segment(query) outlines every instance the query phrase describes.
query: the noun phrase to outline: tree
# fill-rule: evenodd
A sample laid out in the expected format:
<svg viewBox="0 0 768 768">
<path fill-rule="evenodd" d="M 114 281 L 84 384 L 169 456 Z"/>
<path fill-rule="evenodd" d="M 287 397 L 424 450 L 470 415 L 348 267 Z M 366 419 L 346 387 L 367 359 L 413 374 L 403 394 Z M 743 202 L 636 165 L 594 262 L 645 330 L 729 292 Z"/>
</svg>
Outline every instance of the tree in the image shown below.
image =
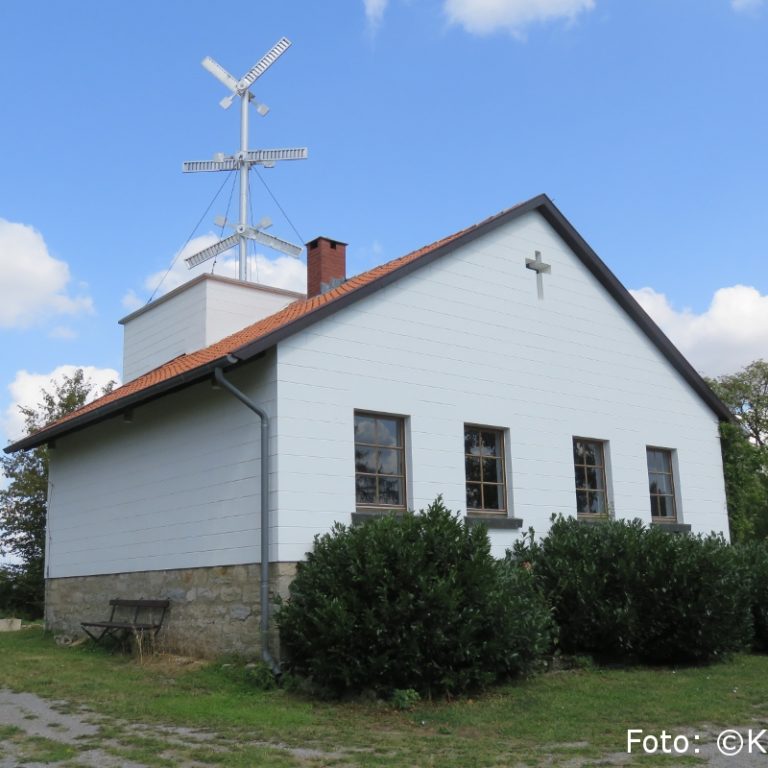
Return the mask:
<svg viewBox="0 0 768 768">
<path fill-rule="evenodd" d="M 0 458 L 3 473 L 9 482 L 5 489 L 0 490 L 0 554 L 16 556 L 18 564 L 5 567 L 0 575 L 0 608 L 13 608 L 31 614 L 40 614 L 43 609 L 45 541 L 48 483 L 48 449 L 44 446 Z M 25 434 L 31 434 L 83 405 L 95 395 L 105 394 L 113 388 L 115 382 L 111 382 L 97 393 L 94 383 L 86 379 L 82 369 L 78 369 L 70 376 L 65 377 L 61 383 L 51 382 L 52 390 L 41 389 L 41 400 L 36 407 L 19 407 L 25 421 Z"/>
<path fill-rule="evenodd" d="M 756 360 L 735 374 L 722 376 L 709 383 L 736 417 L 753 443 L 762 448 L 768 444 L 768 363 L 764 360 Z"/>
<path fill-rule="evenodd" d="M 768 458 L 765 448 L 758 447 L 748 439 L 740 426 L 732 424 L 722 424 L 720 430 L 729 520 L 733 541 L 740 542 L 768 538 Z"/>
<path fill-rule="evenodd" d="M 732 538 L 736 541 L 768 538 L 768 361 L 756 360 L 735 374 L 722 376 L 707 382 L 734 415 L 738 424 L 721 424 L 721 442 L 729 516 Z"/>
</svg>

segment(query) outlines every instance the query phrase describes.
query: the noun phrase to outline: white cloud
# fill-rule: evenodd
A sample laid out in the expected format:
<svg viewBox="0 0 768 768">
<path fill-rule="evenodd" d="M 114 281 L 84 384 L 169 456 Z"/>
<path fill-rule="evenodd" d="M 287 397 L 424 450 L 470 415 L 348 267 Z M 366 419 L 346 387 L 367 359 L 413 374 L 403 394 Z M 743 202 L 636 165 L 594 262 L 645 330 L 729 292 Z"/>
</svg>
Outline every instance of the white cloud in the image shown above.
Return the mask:
<svg viewBox="0 0 768 768">
<path fill-rule="evenodd" d="M 71 340 L 77 338 L 77 332 L 69 326 L 63 325 L 57 325 L 48 334 L 50 338 L 65 340 Z"/>
<path fill-rule="evenodd" d="M 26 327 L 48 316 L 61 314 L 70 315 L 93 311 L 92 299 L 86 295 L 72 296 L 68 294 L 67 287 L 70 280 L 70 271 L 66 262 L 53 258 L 49 253 L 42 235 L 30 226 L 0 219 L 0 272 L 3 276 L 0 286 L 0 327 Z"/>
<path fill-rule="evenodd" d="M 248 257 L 248 279 L 264 285 L 302 292 L 306 291 L 306 267 L 300 259 L 282 255 L 276 258 L 268 258 L 262 254 L 255 254 Z M 160 283 L 160 288 L 155 296 L 164 294 L 203 273 L 210 272 L 213 262 L 208 261 L 190 271 L 183 259 L 217 242 L 218 238 L 213 233 L 193 238 L 181 252 L 167 276 L 165 270 L 154 273 L 145 279 L 144 288 L 151 294 Z M 227 277 L 238 278 L 238 260 L 236 250 L 232 250 L 220 255 L 216 258 L 215 274 Z M 140 306 L 144 304 L 132 290 L 122 299 L 125 307 L 127 301 L 135 297 Z"/>
<path fill-rule="evenodd" d="M 709 376 L 715 376 L 734 372 L 756 359 L 768 357 L 768 295 L 762 295 L 753 287 L 740 285 L 717 289 L 708 308 L 702 314 L 697 314 L 688 309 L 677 310 L 670 303 L 666 296 L 649 287 L 631 291 L 634 297 L 669 337 L 697 370 Z"/>
<path fill-rule="evenodd" d="M 562 18 L 572 19 L 583 12 L 592 10 L 595 6 L 595 0 L 445 0 L 443 8 L 448 20 L 452 23 L 461 25 L 469 33 L 481 35 L 503 30 L 518 36 L 522 34 L 524 28 L 534 23 L 551 21 Z"/>
<path fill-rule="evenodd" d="M 458 24 L 471 34 L 483 35 L 502 30 L 519 37 L 523 35 L 524 29 L 532 24 L 553 21 L 559 19 L 572 20 L 581 13 L 593 10 L 597 0 L 443 0 L 443 11 L 450 23 Z M 366 17 L 370 28 L 374 30 L 379 26 L 391 0 L 363 0 Z M 734 11 L 748 13 L 757 11 L 764 6 L 766 0 L 730 0 L 731 7 Z"/>
<path fill-rule="evenodd" d="M 146 303 L 139 297 L 133 289 L 129 289 L 122 298 L 121 301 L 123 307 L 131 312 L 137 310 Z"/>
<path fill-rule="evenodd" d="M 82 368 L 86 379 L 91 381 L 95 386 L 94 398 L 100 394 L 102 388 L 110 381 L 120 382 L 120 374 L 112 368 L 99 368 L 92 366 L 61 365 L 47 374 L 31 373 L 25 370 L 18 371 L 13 381 L 7 386 L 12 401 L 0 419 L 0 425 L 8 440 L 20 439 L 24 433 L 24 420 L 19 410 L 19 406 L 28 407 L 36 407 L 41 400 L 41 389 L 51 390 L 51 382 L 61 383 L 65 377 L 73 375 L 77 368 Z"/>
<path fill-rule="evenodd" d="M 750 12 L 755 11 L 762 7 L 764 3 L 764 0 L 731 0 L 731 5 L 732 9 L 738 12 Z"/>
<path fill-rule="evenodd" d="M 366 18 L 370 27 L 375 29 L 380 23 L 383 17 L 383 15 L 388 5 L 389 0 L 363 0 L 365 9 Z"/>
</svg>

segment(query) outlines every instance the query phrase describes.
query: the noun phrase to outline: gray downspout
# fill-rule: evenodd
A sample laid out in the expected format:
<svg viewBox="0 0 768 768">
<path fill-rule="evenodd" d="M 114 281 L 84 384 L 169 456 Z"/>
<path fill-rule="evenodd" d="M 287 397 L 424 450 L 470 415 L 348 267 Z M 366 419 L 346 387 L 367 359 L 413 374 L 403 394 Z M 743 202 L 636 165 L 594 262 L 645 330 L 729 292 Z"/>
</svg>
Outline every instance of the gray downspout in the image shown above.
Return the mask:
<svg viewBox="0 0 768 768">
<path fill-rule="evenodd" d="M 270 558 L 269 539 L 269 436 L 269 416 L 241 391 L 225 378 L 221 368 L 217 366 L 214 370 L 215 381 L 260 417 L 261 426 L 261 511 L 260 515 L 261 533 L 261 559 L 260 601 L 261 605 L 260 628 L 261 652 L 262 659 L 276 675 L 280 674 L 280 667 L 269 652 L 268 638 L 270 609 L 269 602 L 269 562 Z"/>
</svg>

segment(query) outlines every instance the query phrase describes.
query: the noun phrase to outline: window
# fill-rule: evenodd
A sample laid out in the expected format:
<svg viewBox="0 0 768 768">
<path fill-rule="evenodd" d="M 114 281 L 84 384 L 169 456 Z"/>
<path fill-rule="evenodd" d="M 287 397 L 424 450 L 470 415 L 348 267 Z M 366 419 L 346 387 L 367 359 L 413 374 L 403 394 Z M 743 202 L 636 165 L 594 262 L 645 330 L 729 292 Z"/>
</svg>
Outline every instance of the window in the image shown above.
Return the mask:
<svg viewBox="0 0 768 768">
<path fill-rule="evenodd" d="M 606 483 L 604 449 L 604 442 L 581 438 L 573 438 L 573 447 L 577 509 L 577 516 L 582 517 L 607 515 L 608 511 L 606 492 Z"/>
<path fill-rule="evenodd" d="M 404 420 L 400 417 L 369 413 L 356 413 L 354 418 L 356 501 L 358 507 L 371 507 L 404 508 L 406 504 L 405 491 Z"/>
<path fill-rule="evenodd" d="M 673 477 L 672 450 L 647 447 L 647 459 L 651 512 L 652 520 L 659 522 L 676 522 L 677 518 L 675 500 L 675 489 Z"/>
<path fill-rule="evenodd" d="M 503 431 L 472 425 L 465 425 L 465 466 L 467 511 L 502 513 L 506 510 L 506 500 Z"/>
</svg>

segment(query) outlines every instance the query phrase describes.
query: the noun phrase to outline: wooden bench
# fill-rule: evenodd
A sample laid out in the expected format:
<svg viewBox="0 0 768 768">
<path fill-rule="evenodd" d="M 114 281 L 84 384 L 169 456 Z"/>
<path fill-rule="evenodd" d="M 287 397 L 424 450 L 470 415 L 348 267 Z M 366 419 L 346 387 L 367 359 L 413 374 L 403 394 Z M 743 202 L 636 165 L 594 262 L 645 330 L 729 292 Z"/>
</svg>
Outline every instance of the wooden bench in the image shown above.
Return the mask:
<svg viewBox="0 0 768 768">
<path fill-rule="evenodd" d="M 82 622 L 81 626 L 88 636 L 98 643 L 107 637 L 123 642 L 131 633 L 134 637 L 141 638 L 146 633 L 157 635 L 161 627 L 170 603 L 166 600 L 124 599 L 117 598 L 109 601 L 112 610 L 108 621 L 100 622 Z M 125 617 L 125 613 L 132 614 L 132 618 Z M 159 620 L 155 619 L 159 611 Z"/>
</svg>

